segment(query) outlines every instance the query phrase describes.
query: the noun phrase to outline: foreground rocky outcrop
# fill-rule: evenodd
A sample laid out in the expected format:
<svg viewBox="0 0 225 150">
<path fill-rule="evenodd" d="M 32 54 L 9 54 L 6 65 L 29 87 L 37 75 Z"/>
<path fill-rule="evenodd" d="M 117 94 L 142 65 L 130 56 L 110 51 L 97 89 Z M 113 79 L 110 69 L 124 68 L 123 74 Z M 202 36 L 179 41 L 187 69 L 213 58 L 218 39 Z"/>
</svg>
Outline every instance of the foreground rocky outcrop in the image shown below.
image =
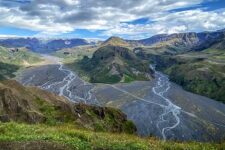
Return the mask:
<svg viewBox="0 0 225 150">
<path fill-rule="evenodd" d="M 7 122 L 12 121 L 30 123 L 42 123 L 50 125 L 54 125 L 68 123 L 78 127 L 85 128 L 97 131 L 123 132 L 130 133 L 135 133 L 136 129 L 133 123 L 127 120 L 125 116 L 121 111 L 111 108 L 96 106 L 90 106 L 83 104 L 75 104 L 62 97 L 60 97 L 46 91 L 33 87 L 24 87 L 15 81 L 6 80 L 0 83 L 0 122 Z"/>
</svg>

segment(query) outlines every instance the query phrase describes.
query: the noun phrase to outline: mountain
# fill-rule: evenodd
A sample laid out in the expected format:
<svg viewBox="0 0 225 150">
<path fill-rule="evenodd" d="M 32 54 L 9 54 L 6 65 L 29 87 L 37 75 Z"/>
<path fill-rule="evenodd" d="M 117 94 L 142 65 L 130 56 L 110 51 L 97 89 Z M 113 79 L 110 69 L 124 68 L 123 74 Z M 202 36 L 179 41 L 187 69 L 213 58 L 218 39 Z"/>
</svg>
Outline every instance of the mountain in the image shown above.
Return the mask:
<svg viewBox="0 0 225 150">
<path fill-rule="evenodd" d="M 168 35 L 166 34 L 156 35 L 149 38 L 136 41 L 137 42 L 145 46 L 150 46 L 153 48 L 159 49 L 160 48 L 165 48 L 169 50 L 182 51 L 180 52 L 193 50 L 196 51 L 200 51 L 204 49 L 208 48 L 219 42 L 224 41 L 225 35 L 224 29 L 219 31 L 209 32 L 203 32 L 197 33 L 193 32 L 187 33 L 177 33 Z"/>
<path fill-rule="evenodd" d="M 116 46 L 125 47 L 129 47 L 130 46 L 129 43 L 126 42 L 126 41 L 119 37 L 113 37 L 115 36 L 111 37 L 102 43 L 101 46 Z"/>
<path fill-rule="evenodd" d="M 169 75 L 170 80 L 180 85 L 185 89 L 194 93 L 200 94 L 225 103 L 225 96 L 224 92 L 225 88 L 225 52 L 223 48 L 223 50 L 217 49 L 213 49 L 209 48 L 201 51 L 195 52 L 190 52 L 177 55 L 165 55 L 151 56 L 151 59 L 153 59 L 157 65 L 157 68 Z"/>
<path fill-rule="evenodd" d="M 155 63 L 158 69 L 169 75 L 170 80 L 180 85 L 187 90 L 198 94 L 203 95 L 222 102 L 225 103 L 225 97 L 224 93 L 225 85 L 225 44 L 225 30 L 220 30 L 212 32 L 190 33 L 180 33 L 168 35 L 162 35 L 154 36 L 148 39 L 141 40 L 142 43 L 150 46 L 135 48 L 134 50 L 138 56 L 142 59 L 149 59 Z"/>
<path fill-rule="evenodd" d="M 135 133 L 136 129 L 132 122 L 126 121 L 126 116 L 121 111 L 111 108 L 96 106 L 91 106 L 83 104 L 77 104 L 73 103 L 62 97 L 60 97 L 46 91 L 33 87 L 25 87 L 15 81 L 7 80 L 0 83 L 0 122 L 7 122 L 12 121 L 28 123 L 43 123 L 49 125 L 66 124 L 70 124 L 96 131 L 124 132 L 129 133 Z"/>
<path fill-rule="evenodd" d="M 95 51 L 92 57 L 92 58 L 85 57 L 80 61 L 77 63 L 80 69 L 83 73 L 81 74 L 85 74 L 89 76 L 90 80 L 90 82 L 113 83 L 122 82 L 129 82 L 135 80 L 148 80 L 152 79 L 152 75 L 153 73 L 151 69 L 149 68 L 148 63 L 143 61 L 140 59 L 130 50 L 128 48 L 116 46 L 104 46 Z M 73 64 L 69 67 L 73 68 L 74 64 Z"/>
<path fill-rule="evenodd" d="M 83 45 L 89 45 L 89 44 L 86 40 L 82 39 L 70 39 L 68 40 L 58 39 L 56 40 L 52 40 L 48 42 L 44 45 L 42 46 L 46 47 L 47 51 L 55 51 L 65 48 L 70 48 Z M 39 48 L 38 51 L 39 52 L 40 52 Z M 40 51 L 43 52 L 45 51 Z"/>
<path fill-rule="evenodd" d="M 45 40 L 34 38 L 11 38 L 9 39 L 0 39 L 0 45 L 5 47 L 14 48 L 25 47 L 35 52 L 44 53 L 48 53 L 52 52 L 65 48 L 71 48 L 76 46 L 85 45 L 89 45 L 94 43 L 92 41 L 91 43 L 83 39 L 61 39 Z"/>
</svg>

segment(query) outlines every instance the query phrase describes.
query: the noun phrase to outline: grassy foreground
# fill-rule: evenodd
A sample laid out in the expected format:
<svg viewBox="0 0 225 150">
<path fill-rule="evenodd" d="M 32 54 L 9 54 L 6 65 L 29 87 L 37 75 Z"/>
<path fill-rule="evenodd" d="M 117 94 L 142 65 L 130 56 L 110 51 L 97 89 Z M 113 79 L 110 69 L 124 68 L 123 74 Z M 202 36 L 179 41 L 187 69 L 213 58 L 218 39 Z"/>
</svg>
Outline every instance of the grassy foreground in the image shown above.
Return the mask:
<svg viewBox="0 0 225 150">
<path fill-rule="evenodd" d="M 0 146 L 2 142 L 34 142 L 43 141 L 55 143 L 66 146 L 72 149 L 88 150 L 89 149 L 102 149 L 107 150 L 105 149 L 116 150 L 145 150 L 154 149 L 158 150 L 163 149 L 172 150 L 181 149 L 190 150 L 188 149 L 201 150 L 210 150 L 225 149 L 225 143 L 221 144 L 205 143 L 192 142 L 182 143 L 169 141 L 165 142 L 154 138 L 141 138 L 134 135 L 122 134 L 107 133 L 101 132 L 94 132 L 86 130 L 75 128 L 71 125 L 55 126 L 50 126 L 39 124 L 35 125 L 31 125 L 15 123 L 11 122 L 12 123 L 0 123 Z"/>
</svg>

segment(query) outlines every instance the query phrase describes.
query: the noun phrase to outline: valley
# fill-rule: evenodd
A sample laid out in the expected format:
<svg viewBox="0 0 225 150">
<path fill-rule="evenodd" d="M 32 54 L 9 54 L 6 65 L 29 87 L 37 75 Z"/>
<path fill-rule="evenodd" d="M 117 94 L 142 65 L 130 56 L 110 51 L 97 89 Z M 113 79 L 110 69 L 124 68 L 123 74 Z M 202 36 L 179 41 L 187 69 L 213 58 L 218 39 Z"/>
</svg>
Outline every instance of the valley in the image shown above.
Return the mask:
<svg viewBox="0 0 225 150">
<path fill-rule="evenodd" d="M 95 0 L 0 0 L 0 150 L 225 150 L 225 0 Z"/>
<path fill-rule="evenodd" d="M 131 120 L 135 123 L 139 135 L 144 136 L 156 136 L 165 140 L 176 140 L 189 141 L 193 140 L 202 141 L 222 140 L 225 136 L 223 133 L 225 133 L 225 105 L 214 101 L 208 98 L 187 92 L 177 85 L 170 82 L 167 76 L 157 71 L 155 71 L 155 79 L 151 81 L 136 81 L 129 83 L 106 84 L 100 83 L 88 83 L 79 77 L 78 75 L 62 64 L 62 59 L 55 57 L 56 56 L 42 55 L 50 63 L 42 66 L 40 66 L 26 69 L 22 75 L 18 80 L 24 85 L 29 86 L 36 86 L 59 95 L 67 98 L 73 102 L 77 103 L 81 102 L 86 104 L 104 106 L 117 108 L 123 111 L 128 117 Z M 154 70 L 156 70 L 152 67 L 149 67 Z M 201 111 L 205 109 L 208 111 Z"/>
<path fill-rule="evenodd" d="M 28 86 L 35 86 L 40 87 L 40 88 L 57 94 L 65 97 L 72 101 L 76 102 L 76 103 L 80 102 L 89 104 L 93 104 L 98 105 L 98 101 L 92 93 L 93 85 L 84 81 L 73 72 L 68 69 L 64 66 L 63 65 L 60 59 L 56 57 L 47 55 L 43 55 L 44 59 L 50 63 L 43 66 L 27 69 L 19 79 L 18 79 L 23 85 Z"/>
<path fill-rule="evenodd" d="M 68 128 L 71 132 L 75 127 L 75 134 L 80 134 L 80 129 L 87 131 L 87 134 L 82 136 L 92 136 L 93 132 L 112 132 L 130 134 L 134 135 L 124 135 L 131 141 L 134 139 L 129 136 L 137 136 L 141 139 L 149 138 L 159 140 L 165 143 L 169 141 L 192 142 L 219 142 L 225 139 L 224 69 L 225 60 L 223 47 L 221 47 L 221 40 L 215 41 L 210 38 L 221 38 L 221 33 L 217 33 L 208 39 L 214 41 L 206 47 L 202 47 L 205 41 L 190 43 L 190 38 L 199 40 L 203 35 L 208 38 L 205 34 L 189 34 L 162 35 L 143 40 L 127 40 L 117 37 L 112 37 L 103 42 L 95 43 L 80 43 L 77 47 L 75 40 L 55 40 L 46 42 L 49 48 L 43 52 L 46 45 L 38 43 L 38 48 L 28 39 L 33 48 L 23 47 L 27 41 L 22 39 L 22 45 L 12 45 L 17 47 L 12 48 L 8 45 L 3 45 L 0 50 L 1 54 L 0 69 L 0 88 L 3 111 L 0 111 L 0 121 L 4 122 L 17 121 L 14 123 L 5 123 L 14 128 L 21 126 L 20 121 L 26 124 L 27 128 L 31 128 L 28 124 L 42 123 L 53 128 L 58 131 L 58 125 L 62 126 L 64 132 L 64 128 Z M 2 40 L 3 43 L 14 42 L 13 40 L 6 41 Z M 4 100 L 8 99 L 13 99 L 8 103 Z M 36 126 L 32 125 L 36 128 L 44 128 L 41 126 Z M 67 45 L 73 41 L 75 45 Z M 95 133 L 102 138 L 101 133 Z M 40 135 L 32 134 L 35 138 Z M 16 112 L 8 108 L 15 108 Z M 54 136 L 52 140 L 58 142 Z M 16 114 L 22 114 L 21 118 Z M 15 134 L 15 138 L 20 137 Z M 148 149 L 148 147 L 142 148 L 140 149 Z M 164 146 L 160 144 L 157 147 Z M 69 141 L 73 140 L 68 137 Z M 16 40 L 14 44 L 18 44 Z M 10 90 L 10 86 L 14 87 Z M 66 131 L 65 136 L 68 136 Z M 17 81 L 10 81 L 13 79 Z"/>
<path fill-rule="evenodd" d="M 164 139 L 182 140 L 187 141 L 195 139 L 201 141 L 216 140 L 217 138 L 224 137 L 223 132 L 225 131 L 224 120 L 224 109 L 225 105 L 214 101 L 214 100 L 185 91 L 179 86 L 168 81 L 168 77 L 160 73 L 157 80 L 151 81 L 137 81 L 133 83 L 125 84 L 120 83 L 112 86 L 106 85 L 98 85 L 95 90 L 97 95 L 98 100 L 103 102 L 107 106 L 119 108 L 125 112 L 130 120 L 134 121 L 140 135 L 146 136 L 151 135 L 160 137 Z"/>
</svg>

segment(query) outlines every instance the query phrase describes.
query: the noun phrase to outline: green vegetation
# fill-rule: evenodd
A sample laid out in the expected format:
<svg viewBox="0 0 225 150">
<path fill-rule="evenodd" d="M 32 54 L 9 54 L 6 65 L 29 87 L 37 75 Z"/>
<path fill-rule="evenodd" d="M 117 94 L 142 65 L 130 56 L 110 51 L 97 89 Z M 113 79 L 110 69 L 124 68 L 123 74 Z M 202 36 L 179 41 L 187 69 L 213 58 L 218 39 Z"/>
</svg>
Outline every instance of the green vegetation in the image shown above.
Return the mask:
<svg viewBox="0 0 225 150">
<path fill-rule="evenodd" d="M 45 141 L 57 143 L 61 145 L 65 145 L 72 149 L 86 150 L 91 149 L 99 149 L 122 150 L 147 150 L 151 149 L 155 150 L 159 150 L 163 149 L 168 150 L 183 150 L 181 149 L 188 150 L 217 150 L 221 149 L 221 150 L 225 147 L 224 143 L 222 144 L 205 143 L 193 142 L 175 142 L 169 141 L 165 142 L 154 138 L 140 138 L 134 135 L 121 134 L 117 134 L 101 132 L 94 132 L 86 130 L 74 128 L 72 125 L 49 126 L 41 124 L 35 125 L 20 124 L 11 122 L 12 123 L 0 123 L 0 147 L 2 142 L 19 142 L 24 144 L 33 141 Z"/>
<path fill-rule="evenodd" d="M 14 48 L 16 49 L 9 49 L 0 46 L 0 80 L 6 79 L 8 78 L 12 78 L 16 76 L 14 75 L 20 68 L 28 66 L 39 62 L 42 61 L 38 55 L 28 51 L 22 48 L 20 49 Z"/>
<path fill-rule="evenodd" d="M 122 82 L 127 83 L 129 83 L 135 80 L 131 77 L 126 75 L 124 75 L 124 81 Z"/>
<path fill-rule="evenodd" d="M 181 85 L 186 89 L 195 93 L 201 94 L 212 98 L 220 101 L 225 102 L 225 92 L 224 94 L 225 88 L 225 78 L 224 74 L 225 68 L 224 66 L 219 66 L 215 65 L 202 61 L 200 62 L 193 63 L 191 64 L 186 63 L 188 64 L 175 65 L 170 68 L 166 70 L 166 73 L 170 75 L 170 79 Z"/>
<path fill-rule="evenodd" d="M 77 71 L 80 75 L 81 76 L 85 76 L 88 81 L 96 83 L 109 83 L 126 82 L 130 82 L 136 80 L 147 80 L 151 79 L 151 71 L 148 66 L 148 63 L 143 61 L 136 57 L 134 53 L 128 49 L 126 48 L 114 46 L 106 46 L 100 48 L 94 53 L 92 58 L 89 58 L 86 56 L 80 61 L 71 64 L 67 64 L 68 67 L 72 68 Z"/>
<path fill-rule="evenodd" d="M 37 55 L 39 54 L 35 54 L 31 52 L 30 52 L 27 50 L 22 48 L 18 49 L 15 49 L 17 48 L 11 50 L 3 47 L 0 47 L 0 58 L 1 62 L 7 63 L 10 64 L 19 65 L 19 66 L 32 64 L 37 63 L 43 60 L 39 58 L 41 57 Z"/>
<path fill-rule="evenodd" d="M 75 104 L 61 97 L 59 97 L 46 91 L 41 90 L 37 88 L 24 87 L 15 81 L 6 80 L 0 84 L 0 121 L 4 121 L 6 122 L 11 120 L 14 121 L 30 123 L 44 123 L 48 125 L 71 124 L 76 125 L 77 127 L 89 129 L 96 131 L 122 132 L 129 133 L 136 133 L 136 128 L 133 123 L 127 120 L 125 115 L 119 110 L 112 108 L 95 106 L 91 106 L 83 104 Z M 1 116 L 5 116 L 2 119 Z"/>
<path fill-rule="evenodd" d="M 94 46 L 79 46 L 72 48 L 68 48 L 57 51 L 51 54 L 53 55 L 64 59 L 64 63 L 71 63 L 75 61 L 77 61 L 83 59 L 84 56 L 92 57 L 93 53 L 95 52 L 97 48 Z"/>
<path fill-rule="evenodd" d="M 15 77 L 14 73 L 19 69 L 19 66 L 14 65 L 10 64 L 8 64 L 0 62 L 0 80 L 3 80 L 7 78 L 11 78 Z"/>
<path fill-rule="evenodd" d="M 190 52 L 182 54 L 175 55 L 169 56 L 171 55 L 162 55 L 152 56 L 151 58 L 155 60 L 157 64 L 158 69 L 168 74 L 171 80 L 184 87 L 185 89 L 195 93 L 203 95 L 225 103 L 225 92 L 224 94 L 225 88 L 225 51 L 212 49 L 208 49 L 200 52 Z"/>
<path fill-rule="evenodd" d="M 119 37 L 110 37 L 110 38 L 106 40 L 106 41 L 101 44 L 101 46 L 115 46 L 126 47 L 130 47 L 131 45 L 121 38 Z"/>
</svg>

